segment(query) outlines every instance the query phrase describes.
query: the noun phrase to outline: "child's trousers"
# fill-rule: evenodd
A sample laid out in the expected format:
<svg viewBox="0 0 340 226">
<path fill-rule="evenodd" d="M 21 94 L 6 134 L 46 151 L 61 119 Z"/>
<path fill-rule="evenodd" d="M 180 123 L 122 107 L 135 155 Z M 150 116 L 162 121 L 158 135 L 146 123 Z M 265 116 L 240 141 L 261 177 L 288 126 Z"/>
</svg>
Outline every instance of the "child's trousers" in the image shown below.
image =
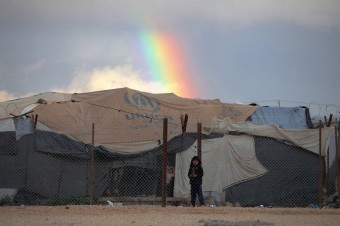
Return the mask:
<svg viewBox="0 0 340 226">
<path fill-rule="evenodd" d="M 197 184 L 191 184 L 191 205 L 194 206 L 195 206 L 196 202 L 196 196 L 197 194 L 199 199 L 200 205 L 205 205 L 204 199 L 202 191 L 202 189 L 201 185 Z"/>
</svg>

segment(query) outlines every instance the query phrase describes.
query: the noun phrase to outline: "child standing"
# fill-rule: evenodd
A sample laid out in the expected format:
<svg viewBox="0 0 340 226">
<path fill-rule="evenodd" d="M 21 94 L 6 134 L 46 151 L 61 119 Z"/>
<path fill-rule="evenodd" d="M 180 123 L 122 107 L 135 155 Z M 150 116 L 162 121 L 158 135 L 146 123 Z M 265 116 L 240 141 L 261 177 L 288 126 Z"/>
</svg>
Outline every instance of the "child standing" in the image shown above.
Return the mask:
<svg viewBox="0 0 340 226">
<path fill-rule="evenodd" d="M 198 156 L 194 156 L 191 161 L 190 167 L 188 172 L 188 176 L 190 180 L 191 190 L 191 206 L 194 207 L 196 203 L 196 195 L 198 195 L 199 201 L 201 206 L 205 206 L 205 203 L 202 190 L 202 178 L 204 173 L 203 170 L 201 163 L 201 162 Z"/>
</svg>

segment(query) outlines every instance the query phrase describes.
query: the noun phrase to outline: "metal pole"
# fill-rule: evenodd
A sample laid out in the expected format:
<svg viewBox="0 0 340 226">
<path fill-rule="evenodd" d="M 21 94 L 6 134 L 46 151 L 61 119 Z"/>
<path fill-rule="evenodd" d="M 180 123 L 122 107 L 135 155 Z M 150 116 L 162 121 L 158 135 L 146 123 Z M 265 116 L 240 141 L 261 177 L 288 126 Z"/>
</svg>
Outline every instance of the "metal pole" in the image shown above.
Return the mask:
<svg viewBox="0 0 340 226">
<path fill-rule="evenodd" d="M 201 133 L 201 123 L 198 123 L 198 128 L 197 135 L 198 133 L 197 144 L 197 154 L 200 160 L 202 161 L 202 149 L 201 151 L 202 147 L 201 143 L 202 138 Z"/>
<path fill-rule="evenodd" d="M 95 126 L 94 128 L 94 123 L 92 123 L 92 135 L 91 152 L 90 169 L 90 205 L 92 205 L 93 200 L 94 184 L 94 130 Z"/>
<path fill-rule="evenodd" d="M 168 126 L 168 120 L 169 119 L 165 118 L 163 120 L 163 142 L 162 161 L 162 207 L 166 207 L 166 189 L 167 165 L 167 144 Z"/>
<path fill-rule="evenodd" d="M 319 189 L 318 187 L 319 193 L 319 198 L 318 196 L 319 202 L 319 207 L 323 206 L 322 205 L 323 192 L 322 189 L 322 155 L 321 157 L 322 149 L 322 124 L 320 119 L 319 121 L 319 148 L 318 169 L 318 173 Z"/>
</svg>

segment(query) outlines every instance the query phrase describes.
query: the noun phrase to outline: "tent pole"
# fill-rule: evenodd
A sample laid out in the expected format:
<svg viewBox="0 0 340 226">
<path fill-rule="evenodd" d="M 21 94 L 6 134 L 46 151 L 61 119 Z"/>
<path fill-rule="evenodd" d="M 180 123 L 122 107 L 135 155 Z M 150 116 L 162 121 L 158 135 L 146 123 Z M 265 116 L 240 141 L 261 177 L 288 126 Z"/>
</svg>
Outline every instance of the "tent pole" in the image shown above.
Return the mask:
<svg viewBox="0 0 340 226">
<path fill-rule="evenodd" d="M 165 118 L 163 120 L 163 141 L 162 160 L 162 207 L 166 207 L 166 187 L 167 161 L 167 144 L 168 126 L 168 120 L 169 119 Z"/>
</svg>

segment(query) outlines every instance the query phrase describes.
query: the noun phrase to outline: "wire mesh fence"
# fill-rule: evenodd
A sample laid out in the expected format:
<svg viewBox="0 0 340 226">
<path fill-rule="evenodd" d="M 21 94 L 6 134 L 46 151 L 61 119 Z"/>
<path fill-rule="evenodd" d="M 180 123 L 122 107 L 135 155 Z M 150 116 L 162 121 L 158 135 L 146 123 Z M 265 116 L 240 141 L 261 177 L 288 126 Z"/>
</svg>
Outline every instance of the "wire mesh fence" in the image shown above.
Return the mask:
<svg viewBox="0 0 340 226">
<path fill-rule="evenodd" d="M 143 124 L 122 124 L 118 122 L 108 125 L 97 122 L 84 122 L 81 136 L 88 142 L 82 142 L 69 134 L 65 134 L 40 122 L 38 117 L 26 116 L 25 123 L 31 126 L 31 132 L 25 133 L 14 119 L 10 118 L 0 121 L 0 187 L 2 194 L 9 194 L 11 198 L 9 202 L 16 205 L 54 205 L 77 204 L 134 205 L 142 204 L 157 205 L 190 205 L 190 184 L 188 173 L 192 157 L 197 156 L 201 159 L 204 173 L 202 183 L 204 205 L 215 206 L 225 205 L 236 206 L 296 207 L 338 205 L 337 197 L 339 168 L 337 151 L 339 138 L 336 125 L 332 129 L 332 135 L 324 155 L 308 150 L 308 145 L 303 147 L 289 141 L 268 136 L 250 134 L 235 131 L 221 132 L 208 131 L 196 122 L 192 122 L 183 116 L 181 124 L 175 123 L 168 117 L 164 117 L 154 114 L 138 115 L 116 109 L 111 109 L 131 121 L 136 120 L 143 121 Z M 123 141 L 109 144 L 98 138 L 116 136 Z M 60 122 L 72 129 L 72 125 L 77 119 L 71 117 Z M 138 140 L 139 136 L 146 132 L 154 138 L 149 141 Z M 92 111 L 100 116 L 97 106 L 93 106 Z M 186 132 L 186 127 L 198 129 L 196 131 Z M 313 129 L 317 131 L 316 137 L 321 136 L 318 129 Z M 318 144 L 322 150 L 321 140 L 317 140 Z M 2 195 L 2 200 L 8 197 Z"/>
</svg>

